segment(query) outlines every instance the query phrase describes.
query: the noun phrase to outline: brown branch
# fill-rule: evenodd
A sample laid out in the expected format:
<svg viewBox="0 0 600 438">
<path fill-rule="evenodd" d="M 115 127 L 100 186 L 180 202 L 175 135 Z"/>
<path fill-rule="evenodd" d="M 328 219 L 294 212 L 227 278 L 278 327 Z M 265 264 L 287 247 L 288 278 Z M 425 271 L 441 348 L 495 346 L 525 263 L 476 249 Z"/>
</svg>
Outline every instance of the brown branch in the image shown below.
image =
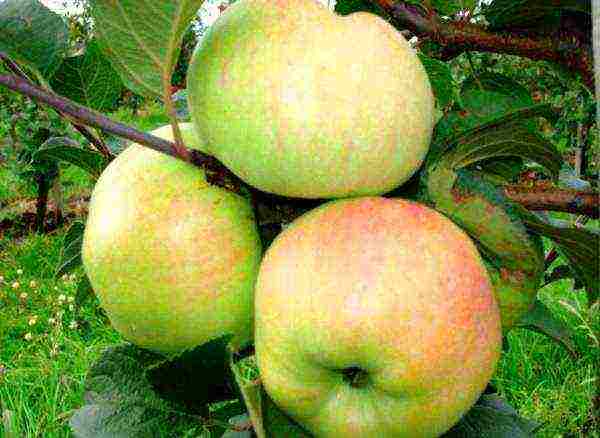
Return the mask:
<svg viewBox="0 0 600 438">
<path fill-rule="evenodd" d="M 97 137 L 86 127 L 67 117 L 57 109 L 53 108 L 59 115 L 65 117 L 77 131 L 81 133 L 90 143 L 94 145 L 99 152 L 106 158 L 112 158 L 114 157 L 112 153 L 101 139 Z M 31 82 L 24 71 L 4 53 L 0 51 L 0 57 L 9 70 L 11 71 L 16 75 Z"/>
<path fill-rule="evenodd" d="M 35 100 L 46 104 L 84 124 L 95 127 L 120 137 L 128 139 L 157 151 L 179 158 L 175 152 L 173 143 L 150 134 L 142 132 L 132 127 L 115 121 L 96 111 L 92 110 L 73 101 L 43 89 L 20 77 L 13 75 L 0 75 L 0 83 L 13 91 L 26 95 Z M 192 151 L 186 148 L 188 154 L 192 156 L 194 164 L 206 171 L 208 181 L 213 184 L 228 188 L 237 192 L 241 185 L 240 180 L 235 176 L 217 160 L 213 157 L 198 151 Z"/>
<path fill-rule="evenodd" d="M 577 214 L 582 214 L 594 218 L 600 217 L 600 194 L 595 191 L 583 191 L 568 189 L 561 189 L 544 187 L 512 185 L 504 186 L 504 193 L 509 199 L 522 205 L 529 210 L 538 210 L 559 211 Z"/>
<path fill-rule="evenodd" d="M 406 28 L 420 37 L 425 37 L 443 46 L 448 59 L 469 51 L 477 51 L 516 55 L 535 60 L 542 60 L 554 62 L 562 65 L 581 74 L 584 81 L 589 88 L 594 89 L 593 57 L 591 47 L 587 44 L 574 37 L 570 36 L 568 42 L 559 38 L 559 36 L 549 37 L 521 35 L 513 32 L 491 32 L 481 25 L 459 21 L 448 21 L 440 19 L 433 11 L 424 12 L 422 8 L 404 2 L 393 0 L 370 0 L 375 4 L 380 7 L 390 15 L 395 25 L 402 29 Z"/>
<path fill-rule="evenodd" d="M 104 115 L 65 98 L 45 90 L 20 77 L 12 75 L 0 75 L 0 84 L 14 91 L 46 104 L 68 115 L 78 121 L 140 144 L 173 157 L 180 158 L 175 151 L 173 143 L 112 120 Z M 510 199 L 522 205 L 529 210 L 538 210 L 561 211 L 582 214 L 595 218 L 600 217 L 600 198 L 598 192 L 514 185 L 509 185 L 504 188 L 505 195 Z M 198 151 L 186 149 L 191 157 L 191 162 L 206 171 L 208 182 L 238 192 L 245 184 L 234 175 L 221 163 L 213 157 Z M 259 197 L 270 196 L 261 192 Z"/>
</svg>

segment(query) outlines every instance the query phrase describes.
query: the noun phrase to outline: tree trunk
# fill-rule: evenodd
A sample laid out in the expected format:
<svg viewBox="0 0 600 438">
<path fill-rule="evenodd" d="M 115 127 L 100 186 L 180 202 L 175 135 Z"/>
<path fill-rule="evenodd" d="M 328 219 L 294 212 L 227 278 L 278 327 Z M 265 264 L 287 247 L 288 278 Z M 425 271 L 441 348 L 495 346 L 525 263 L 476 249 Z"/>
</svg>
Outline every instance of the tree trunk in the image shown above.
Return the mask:
<svg viewBox="0 0 600 438">
<path fill-rule="evenodd" d="M 48 201 L 48 196 L 50 188 L 50 182 L 46 175 L 40 174 L 37 178 L 38 189 L 38 193 L 36 205 L 36 231 L 39 233 L 43 233 L 45 230 L 45 219 Z"/>
</svg>

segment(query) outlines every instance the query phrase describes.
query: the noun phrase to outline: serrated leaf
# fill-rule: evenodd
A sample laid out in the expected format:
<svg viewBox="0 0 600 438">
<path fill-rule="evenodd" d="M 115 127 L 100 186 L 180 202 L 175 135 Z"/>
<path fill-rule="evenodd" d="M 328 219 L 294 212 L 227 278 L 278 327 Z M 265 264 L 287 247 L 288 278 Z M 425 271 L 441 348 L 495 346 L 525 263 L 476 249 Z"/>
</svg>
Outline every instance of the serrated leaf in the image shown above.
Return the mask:
<svg viewBox="0 0 600 438">
<path fill-rule="evenodd" d="M 277 438 L 281 437 L 292 438 L 311 438 L 311 436 L 279 409 L 265 391 L 261 384 L 260 380 L 250 381 L 245 380 L 240 371 L 237 365 L 232 363 L 231 367 L 234 373 L 252 422 L 254 430 L 258 438 Z"/>
<path fill-rule="evenodd" d="M 562 321 L 555 317 L 545 304 L 538 300 L 536 300 L 534 307 L 517 322 L 516 327 L 522 327 L 531 329 L 543 334 L 560 343 L 575 357 L 576 353 L 575 345 L 572 339 L 573 334 L 569 327 Z"/>
<path fill-rule="evenodd" d="M 521 220 L 520 207 L 507 199 L 502 191 L 492 184 L 478 177 L 474 173 L 464 169 L 454 171 L 440 165 L 426 176 L 427 193 L 435 209 L 443 213 L 455 222 L 473 238 L 482 254 L 487 261 L 488 270 L 500 308 L 503 328 L 507 330 L 533 305 L 543 274 L 543 254 L 540 244 L 529 235 Z"/>
<path fill-rule="evenodd" d="M 45 77 L 49 78 L 60 64 L 66 52 L 68 45 L 68 28 L 60 16 L 49 9 L 36 0 L 5 0 L 0 3 L 0 52 L 4 52 L 17 61 L 25 63 L 41 72 Z"/>
<path fill-rule="evenodd" d="M 81 104 L 99 111 L 108 111 L 113 110 L 123 87 L 120 77 L 100 50 L 96 41 L 92 40 L 87 46 L 84 54 L 65 59 L 53 77 L 50 83 L 55 92 Z"/>
<path fill-rule="evenodd" d="M 447 64 L 436 59 L 430 58 L 421 53 L 417 54 L 428 75 L 438 107 L 443 109 L 451 105 L 454 101 L 457 95 L 457 87 L 452 76 L 451 70 Z"/>
<path fill-rule="evenodd" d="M 160 431 L 180 436 L 176 431 L 195 430 L 200 427 L 212 434 L 213 430 L 221 436 L 226 428 L 182 409 L 181 405 L 173 403 L 156 391 L 148 377 L 149 371 L 159 369 L 171 361 L 163 356 L 136 347 L 126 343 L 107 348 L 89 370 L 85 384 L 85 405 L 76 411 L 69 422 L 76 437 L 81 438 L 115 437 L 144 438 L 151 436 L 162 436 Z M 200 369 L 197 379 L 202 377 Z"/>
<path fill-rule="evenodd" d="M 534 104 L 528 91 L 522 86 L 506 76 L 494 73 L 482 73 L 468 78 L 461 84 L 460 101 L 460 109 L 448 113 L 437 123 L 432 146 L 434 150 L 444 150 L 452 146 L 454 140 L 462 134 L 507 115 L 516 110 L 530 107 Z M 520 117 L 521 121 L 517 123 L 531 124 L 529 119 L 535 115 Z M 549 111 L 546 107 L 539 115 L 548 116 Z"/>
<path fill-rule="evenodd" d="M 58 161 L 61 160 L 77 166 L 95 177 L 99 176 L 108 164 L 108 160 L 101 154 L 90 149 L 86 149 L 70 146 L 71 143 L 68 138 L 54 137 L 44 143 L 40 149 L 36 151 L 34 158 L 38 160 Z"/>
<path fill-rule="evenodd" d="M 445 158 L 455 170 L 472 165 L 481 161 L 499 157 L 517 157 L 537 162 L 544 167 L 555 177 L 558 173 L 562 159 L 561 155 L 551 143 L 522 124 L 512 124 L 508 123 L 491 127 L 474 135 L 458 144 Z"/>
<path fill-rule="evenodd" d="M 191 350 L 184 352 L 176 357 L 171 359 L 148 371 L 147 378 L 157 392 L 161 394 L 162 398 L 170 401 L 174 404 L 184 406 L 189 412 L 199 408 L 204 409 L 209 402 L 221 401 L 236 397 L 234 380 L 229 367 L 229 351 L 228 344 L 233 336 L 225 336 L 206 343 Z"/>
<path fill-rule="evenodd" d="M 535 423 L 519 416 L 516 411 L 496 394 L 484 394 L 462 419 L 450 430 L 441 436 L 444 438 L 533 438 L 535 431 L 540 427 Z"/>
<path fill-rule="evenodd" d="M 591 2 L 588 0 L 495 0 L 484 8 L 484 14 L 492 30 L 527 29 L 534 29 L 539 27 L 545 25 L 549 28 L 557 24 L 561 13 L 567 11 L 591 15 Z"/>
<path fill-rule="evenodd" d="M 167 413 L 170 409 L 167 403 L 155 396 L 145 378 L 145 368 L 151 365 L 165 360 L 159 355 L 142 350 L 130 344 L 120 344 L 106 349 L 96 363 L 92 365 L 86 378 L 86 405 L 76 411 L 69 422 L 76 438 L 107 437 L 138 437 L 149 436 L 159 426 L 161 421 L 167 421 Z"/>
<path fill-rule="evenodd" d="M 111 0 L 91 0 L 96 36 L 103 51 L 109 58 L 128 88 L 142 95 L 155 97 L 163 95 L 165 81 L 169 84 L 177 59 L 184 33 L 204 0 L 131 0 L 115 2 Z"/>
<path fill-rule="evenodd" d="M 550 239 L 555 243 L 559 251 L 569 263 L 569 265 L 575 275 L 585 286 L 591 304 L 599 300 L 600 293 L 600 235 L 588 230 L 581 228 L 566 228 L 558 227 L 545 223 L 535 215 L 522 208 L 521 214 L 524 224 L 530 231 Z"/>
<path fill-rule="evenodd" d="M 85 228 L 85 223 L 76 220 L 69 228 L 64 237 L 60 255 L 59 263 L 55 275 L 59 277 L 82 265 L 81 255 L 81 251 L 83 240 L 83 235 Z"/>
<path fill-rule="evenodd" d="M 454 113 L 444 118 L 436 127 L 436 134 L 433 147 L 427 158 L 427 167 L 443 161 L 443 166 L 456 170 L 465 167 L 471 166 L 481 161 L 502 157 L 518 157 L 536 162 L 545 168 L 554 176 L 558 175 L 562 162 L 562 157 L 554 146 L 532 130 L 523 122 L 533 117 L 542 116 L 554 116 L 548 105 L 535 105 L 535 106 L 518 109 L 471 128 L 465 128 L 472 124 L 469 122 L 455 130 L 456 121 L 460 116 Z"/>
</svg>

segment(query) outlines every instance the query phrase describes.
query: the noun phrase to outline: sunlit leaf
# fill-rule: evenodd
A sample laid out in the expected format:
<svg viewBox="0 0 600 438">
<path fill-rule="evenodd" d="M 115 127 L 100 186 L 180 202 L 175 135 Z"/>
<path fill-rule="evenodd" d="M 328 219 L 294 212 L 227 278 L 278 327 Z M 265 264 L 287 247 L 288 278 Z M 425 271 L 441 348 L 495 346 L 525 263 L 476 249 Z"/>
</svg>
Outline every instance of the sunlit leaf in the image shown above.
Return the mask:
<svg viewBox="0 0 600 438">
<path fill-rule="evenodd" d="M 92 40 L 87 46 L 84 54 L 65 59 L 53 77 L 50 83 L 55 92 L 88 107 L 101 111 L 106 111 L 114 109 L 115 105 L 121 94 L 123 86 L 119 76 L 97 46 L 96 40 Z"/>
<path fill-rule="evenodd" d="M 51 77 L 62 61 L 68 47 L 68 28 L 59 15 L 53 12 L 36 0 L 5 0 L 0 2 L 0 51 L 5 53 L 17 61 L 25 63 L 37 69 L 47 78 Z"/>
<path fill-rule="evenodd" d="M 116 2 L 111 0 L 91 0 L 96 37 L 105 55 L 107 55 L 121 76 L 127 87 L 140 94 L 150 96 L 162 96 L 166 85 L 170 86 L 170 81 L 177 59 L 184 33 L 204 0 L 129 0 Z"/>
<path fill-rule="evenodd" d="M 441 61 L 431 58 L 419 53 L 419 57 L 428 75 L 438 107 L 445 108 L 452 104 L 456 97 L 457 93 L 457 86 L 453 78 L 449 65 Z"/>
</svg>

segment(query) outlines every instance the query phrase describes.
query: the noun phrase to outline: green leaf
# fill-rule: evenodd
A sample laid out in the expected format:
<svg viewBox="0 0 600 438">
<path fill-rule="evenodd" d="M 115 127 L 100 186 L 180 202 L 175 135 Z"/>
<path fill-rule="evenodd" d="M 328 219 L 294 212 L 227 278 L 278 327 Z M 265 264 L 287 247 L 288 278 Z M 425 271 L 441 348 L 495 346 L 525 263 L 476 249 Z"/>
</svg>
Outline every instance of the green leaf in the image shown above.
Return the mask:
<svg viewBox="0 0 600 438">
<path fill-rule="evenodd" d="M 540 427 L 535 423 L 519 416 L 516 411 L 496 394 L 484 394 L 462 419 L 449 431 L 442 435 L 443 438 L 533 438 L 535 431 Z"/>
<path fill-rule="evenodd" d="M 187 411 L 194 412 L 197 408 L 204 409 L 208 403 L 217 401 L 228 400 L 236 397 L 234 378 L 229 367 L 229 354 L 228 344 L 233 336 L 224 336 L 185 352 L 149 370 L 146 376 L 154 388 L 164 400 L 169 400 L 175 405 L 182 405 Z"/>
<path fill-rule="evenodd" d="M 167 422 L 170 409 L 167 403 L 156 397 L 145 377 L 145 368 L 165 360 L 162 356 L 138 348 L 128 343 L 107 348 L 97 362 L 89 370 L 85 385 L 85 396 L 86 405 L 75 411 L 70 420 L 70 425 L 76 438 L 109 437 L 134 437 L 151 436 L 163 422 Z"/>
<path fill-rule="evenodd" d="M 81 255 L 81 251 L 85 226 L 84 222 L 76 221 L 69 228 L 64 237 L 60 255 L 59 263 L 55 275 L 59 277 L 82 265 Z"/>
<path fill-rule="evenodd" d="M 561 13 L 568 12 L 572 12 L 591 15 L 591 4 L 590 0 L 495 0 L 485 7 L 483 11 L 486 18 L 492 30 L 531 29 L 547 27 L 549 29 L 557 25 Z"/>
<path fill-rule="evenodd" d="M 554 176 L 558 175 L 562 160 L 561 156 L 551 143 L 538 134 L 533 132 L 523 124 L 517 123 L 506 123 L 488 127 L 485 131 L 481 131 L 465 139 L 459 143 L 444 157 L 455 170 L 472 165 L 481 161 L 501 157 L 516 157 L 537 162 L 545 168 Z"/>
<path fill-rule="evenodd" d="M 417 54 L 428 75 L 438 107 L 443 109 L 451 105 L 454 101 L 457 95 L 457 86 L 454 80 L 449 65 L 436 59 L 430 58 L 421 53 Z"/>
<path fill-rule="evenodd" d="M 463 81 L 460 94 L 461 109 L 449 113 L 437 124 L 434 143 L 445 143 L 453 137 L 486 123 L 502 117 L 515 110 L 532 106 L 533 102 L 529 93 L 525 88 L 513 80 L 503 75 L 486 72 L 472 76 Z M 548 115 L 547 108 L 542 115 Z M 522 122 L 528 123 L 526 116 Z"/>
<path fill-rule="evenodd" d="M 277 438 L 281 437 L 292 438 L 310 438 L 311 436 L 277 407 L 265 391 L 259 379 L 252 381 L 247 381 L 243 376 L 239 368 L 236 364 L 232 363 L 231 367 L 234 373 L 245 403 L 256 434 L 258 438 Z"/>
<path fill-rule="evenodd" d="M 492 184 L 465 169 L 454 171 L 445 167 L 440 164 L 426 176 L 427 193 L 436 210 L 440 211 L 456 223 L 473 238 L 487 262 L 488 270 L 500 308 L 503 328 L 508 330 L 533 304 L 542 280 L 544 264 L 543 253 L 540 242 L 529 234 L 521 221 L 520 207 L 507 199 L 502 191 Z"/>
<path fill-rule="evenodd" d="M 80 306 L 86 302 L 90 298 L 94 296 L 94 292 L 91 284 L 86 274 L 84 274 L 77 284 L 77 288 L 75 298 L 75 305 Z"/>
<path fill-rule="evenodd" d="M 514 182 L 520 174 L 523 169 L 524 163 L 522 158 L 518 157 L 506 157 L 504 158 L 494 158 L 480 161 L 471 166 L 466 167 L 470 170 L 476 172 L 481 172 L 481 177 L 495 184 L 502 184 Z"/>
<path fill-rule="evenodd" d="M 168 78 L 169 85 L 184 34 L 204 0 L 132 0 L 116 2 L 109 0 L 91 0 L 96 36 L 102 49 L 122 78 L 127 87 L 139 94 L 155 97 L 163 95 L 165 78 Z"/>
<path fill-rule="evenodd" d="M 575 357 L 576 353 L 575 345 L 572 339 L 573 334 L 569 327 L 562 321 L 555 317 L 547 306 L 540 301 L 536 300 L 534 307 L 517 322 L 516 327 L 521 327 L 528 328 L 543 334 L 560 343 Z"/>
<path fill-rule="evenodd" d="M 108 164 L 108 160 L 101 154 L 90 149 L 85 149 L 78 147 L 74 147 L 74 143 L 69 138 L 57 137 L 53 137 L 46 142 L 34 155 L 35 159 L 41 161 L 45 160 L 50 161 L 57 161 L 61 160 L 74 165 L 84 170 L 93 176 L 97 178 Z"/>
<path fill-rule="evenodd" d="M 478 162 L 500 157 L 517 157 L 536 162 L 545 168 L 554 176 L 558 175 L 562 162 L 562 157 L 553 145 L 532 130 L 523 122 L 533 117 L 542 116 L 552 117 L 553 113 L 548 105 L 536 105 L 515 110 L 470 128 L 475 119 L 465 119 L 460 123 L 460 116 L 454 113 L 450 116 L 445 117 L 436 127 L 436 131 L 432 148 L 427 158 L 427 166 L 436 165 L 443 161 L 442 166 L 455 170 L 473 165 Z"/>
<path fill-rule="evenodd" d="M 451 16 L 455 14 L 460 11 L 473 10 L 476 4 L 476 0 L 432 0 L 431 4 L 434 8 L 440 15 Z"/>
<path fill-rule="evenodd" d="M 241 406 L 229 406 L 224 410 L 214 412 L 214 418 L 204 418 L 186 409 L 179 403 L 175 403 L 153 386 L 151 374 L 176 370 L 175 362 L 171 361 L 163 356 L 126 343 L 107 348 L 89 370 L 85 383 L 85 405 L 75 411 L 70 421 L 70 425 L 76 438 L 121 438 L 143 438 L 157 436 L 185 436 L 186 431 L 195 431 L 199 428 L 210 436 L 221 436 L 228 428 L 227 424 L 216 421 L 229 413 L 239 414 Z M 194 380 L 207 380 L 207 376 L 203 375 L 204 369 L 200 363 Z M 196 410 L 208 410 L 196 405 Z M 169 382 L 172 374 L 166 373 Z"/>
<path fill-rule="evenodd" d="M 0 5 L 0 52 L 4 52 L 16 61 L 25 63 L 38 70 L 47 78 L 51 76 L 60 64 L 66 52 L 68 44 L 68 29 L 61 17 L 44 6 L 38 0 L 4 0 Z"/>
<path fill-rule="evenodd" d="M 517 107 L 528 107 L 534 104 L 533 100 L 528 89 L 511 78 L 503 74 L 492 72 L 483 72 L 465 79 L 461 85 L 461 95 L 464 103 L 467 107 L 471 107 L 470 100 L 476 98 L 476 92 L 485 91 L 495 92 L 500 94 L 504 97 L 509 98 L 508 102 L 513 104 L 512 109 L 515 108 L 515 102 Z M 488 106 L 498 106 L 500 102 L 488 102 Z M 507 99 L 502 99 L 503 103 L 507 102 Z M 502 112 L 506 112 L 505 108 Z"/>
<path fill-rule="evenodd" d="M 376 14 L 381 16 L 381 11 L 374 3 L 369 0 L 336 0 L 334 11 L 340 15 L 348 15 L 352 13 L 359 12 L 367 12 Z"/>
<path fill-rule="evenodd" d="M 123 85 L 117 73 L 100 50 L 96 41 L 92 40 L 87 46 L 84 54 L 68 58 L 64 61 L 53 77 L 50 83 L 53 89 L 58 93 L 81 104 L 99 111 L 109 111 L 114 109 L 123 89 Z"/>
<path fill-rule="evenodd" d="M 524 224 L 530 231 L 550 239 L 555 243 L 559 251 L 569 263 L 569 265 L 575 275 L 585 286 L 591 304 L 599 300 L 600 293 L 600 283 L 598 280 L 600 277 L 600 235 L 588 230 L 581 228 L 567 228 L 557 227 L 546 223 L 529 211 L 522 209 L 521 214 Z"/>
</svg>

